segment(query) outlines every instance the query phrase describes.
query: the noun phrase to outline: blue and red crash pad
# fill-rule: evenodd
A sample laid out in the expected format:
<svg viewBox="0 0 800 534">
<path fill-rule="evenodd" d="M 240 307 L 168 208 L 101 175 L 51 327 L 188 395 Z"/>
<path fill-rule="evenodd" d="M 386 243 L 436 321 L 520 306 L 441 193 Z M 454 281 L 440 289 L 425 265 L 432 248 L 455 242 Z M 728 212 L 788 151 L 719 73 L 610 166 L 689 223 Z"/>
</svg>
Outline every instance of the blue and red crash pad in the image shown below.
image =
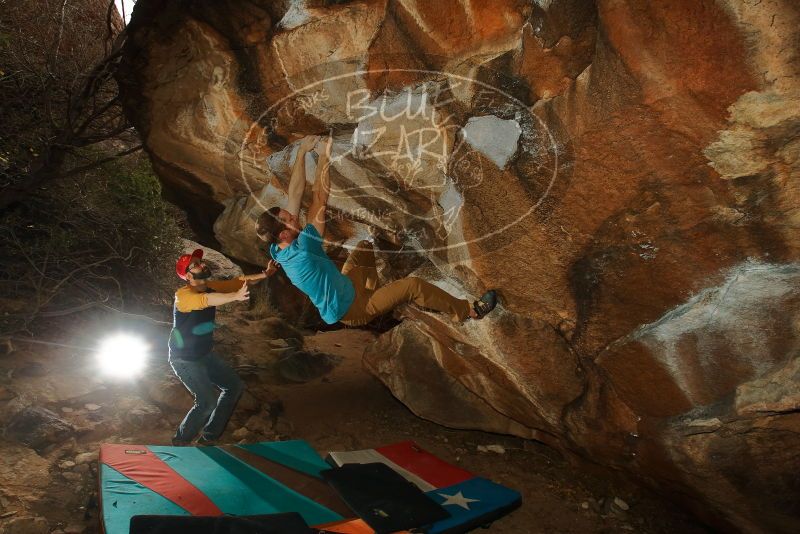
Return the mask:
<svg viewBox="0 0 800 534">
<path fill-rule="evenodd" d="M 331 464 L 336 465 L 381 463 L 387 465 L 423 492 L 429 498 L 440 505 L 450 514 L 449 518 L 438 521 L 423 530 L 432 534 L 448 534 L 464 532 L 483 526 L 509 513 L 521 505 L 521 497 L 518 492 L 485 478 L 479 477 L 468 471 L 452 465 L 424 450 L 413 442 L 407 441 L 374 449 L 344 452 L 331 452 L 328 457 Z"/>
<path fill-rule="evenodd" d="M 103 529 L 106 534 L 127 534 L 131 532 L 131 519 L 137 517 L 138 524 L 153 524 L 152 517 L 143 522 L 141 516 L 189 516 L 193 518 L 231 516 L 295 515 L 291 519 L 312 526 L 311 531 L 351 534 L 373 534 L 391 523 L 376 523 L 368 517 L 359 517 L 353 508 L 380 509 L 403 509 L 403 502 L 391 502 L 394 494 L 388 486 L 372 492 L 367 478 L 376 468 L 388 466 L 398 479 L 445 511 L 428 525 L 407 525 L 403 527 L 434 533 L 466 532 L 501 517 L 520 505 L 520 493 L 445 462 L 409 441 L 371 450 L 331 453 L 327 464 L 307 442 L 296 441 L 268 442 L 226 447 L 180 447 L 103 444 L 100 451 L 100 486 Z"/>
</svg>

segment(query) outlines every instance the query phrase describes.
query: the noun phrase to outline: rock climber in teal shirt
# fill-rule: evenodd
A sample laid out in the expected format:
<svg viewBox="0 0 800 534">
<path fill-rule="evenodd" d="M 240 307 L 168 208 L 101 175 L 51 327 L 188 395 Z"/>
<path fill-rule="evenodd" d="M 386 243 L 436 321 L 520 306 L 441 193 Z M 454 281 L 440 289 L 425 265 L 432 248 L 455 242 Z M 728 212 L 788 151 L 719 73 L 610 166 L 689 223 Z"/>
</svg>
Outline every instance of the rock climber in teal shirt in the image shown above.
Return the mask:
<svg viewBox="0 0 800 534">
<path fill-rule="evenodd" d="M 286 208 L 274 207 L 261 214 L 256 223 L 256 231 L 260 239 L 269 243 L 269 272 L 280 265 L 291 282 L 309 297 L 326 323 L 331 324 L 339 321 L 352 326 L 362 325 L 403 303 L 412 302 L 424 308 L 447 313 L 455 320 L 480 319 L 495 308 L 497 300 L 495 291 L 489 290 L 480 299 L 472 302 L 452 296 L 440 288 L 420 278 L 408 277 L 378 287 L 374 256 L 371 243 L 365 240 L 359 243 L 346 262 L 341 272 L 327 255 L 322 246 L 325 229 L 325 214 L 330 188 L 329 170 L 332 139 L 324 140 L 324 150 L 316 150 L 318 158 L 307 225 L 301 229 L 299 219 L 300 208 L 305 186 L 305 156 L 322 142 L 318 136 L 308 136 L 298 145 L 288 190 L 288 202 Z"/>
</svg>

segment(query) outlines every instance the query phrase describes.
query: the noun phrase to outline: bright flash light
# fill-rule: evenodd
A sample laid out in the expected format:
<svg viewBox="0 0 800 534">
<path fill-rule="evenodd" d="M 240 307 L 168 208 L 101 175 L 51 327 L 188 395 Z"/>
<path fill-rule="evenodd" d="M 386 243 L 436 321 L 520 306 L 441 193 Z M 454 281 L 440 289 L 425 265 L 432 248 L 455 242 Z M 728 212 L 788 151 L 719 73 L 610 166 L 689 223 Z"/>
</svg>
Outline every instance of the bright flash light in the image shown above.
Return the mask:
<svg viewBox="0 0 800 534">
<path fill-rule="evenodd" d="M 126 334 L 117 334 L 106 339 L 101 345 L 97 354 L 100 367 L 104 374 L 120 378 L 132 377 L 140 373 L 145 368 L 149 347 L 142 339 Z"/>
</svg>

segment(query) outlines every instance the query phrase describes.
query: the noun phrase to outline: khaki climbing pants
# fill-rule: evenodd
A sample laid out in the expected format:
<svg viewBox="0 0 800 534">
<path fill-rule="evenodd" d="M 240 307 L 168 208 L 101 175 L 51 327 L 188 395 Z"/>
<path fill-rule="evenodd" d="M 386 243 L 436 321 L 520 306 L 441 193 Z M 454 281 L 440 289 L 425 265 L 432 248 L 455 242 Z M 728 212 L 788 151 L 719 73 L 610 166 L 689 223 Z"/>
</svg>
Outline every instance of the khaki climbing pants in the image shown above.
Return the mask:
<svg viewBox="0 0 800 534">
<path fill-rule="evenodd" d="M 469 301 L 455 298 L 442 289 L 416 277 L 408 277 L 394 281 L 382 287 L 378 287 L 378 276 L 375 263 L 375 258 L 372 244 L 366 240 L 358 243 L 346 261 L 341 272 L 351 280 L 355 289 L 355 299 L 340 322 L 350 326 L 359 326 L 367 323 L 376 317 L 389 312 L 400 304 L 412 302 L 421 307 L 449 314 L 454 320 L 463 321 L 469 316 L 471 306 Z"/>
</svg>

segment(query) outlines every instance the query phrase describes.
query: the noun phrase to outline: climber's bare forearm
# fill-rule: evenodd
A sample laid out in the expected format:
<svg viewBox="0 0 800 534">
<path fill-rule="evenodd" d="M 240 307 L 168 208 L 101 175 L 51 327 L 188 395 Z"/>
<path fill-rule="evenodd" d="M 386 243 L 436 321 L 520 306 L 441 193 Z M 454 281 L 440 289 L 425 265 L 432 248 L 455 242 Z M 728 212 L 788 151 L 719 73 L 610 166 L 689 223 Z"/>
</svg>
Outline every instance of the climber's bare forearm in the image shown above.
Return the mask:
<svg viewBox="0 0 800 534">
<path fill-rule="evenodd" d="M 321 236 L 324 236 L 326 217 L 326 211 L 330 189 L 330 161 L 332 145 L 332 138 L 328 136 L 323 148 L 317 147 L 317 152 L 319 156 L 316 169 L 314 185 L 312 189 L 313 194 L 312 201 L 308 214 L 310 223 L 314 226 Z"/>
<path fill-rule="evenodd" d="M 313 192 L 312 201 L 309 211 L 309 221 L 316 229 L 320 235 L 324 235 L 326 218 L 326 210 L 329 197 L 330 185 L 330 181 L 328 168 L 329 166 L 326 158 L 320 157 L 317 168 L 317 174 L 312 191 Z"/>
<path fill-rule="evenodd" d="M 288 200 L 286 210 L 295 216 L 298 216 L 300 210 L 302 199 L 306 184 L 305 175 L 305 156 L 308 151 L 298 148 L 298 149 L 288 189 Z"/>
<path fill-rule="evenodd" d="M 298 147 L 287 192 L 288 200 L 286 210 L 295 216 L 299 215 L 302 200 L 306 185 L 306 176 L 305 157 L 308 152 L 312 150 L 318 140 L 318 136 L 310 136 L 303 139 Z"/>
</svg>

